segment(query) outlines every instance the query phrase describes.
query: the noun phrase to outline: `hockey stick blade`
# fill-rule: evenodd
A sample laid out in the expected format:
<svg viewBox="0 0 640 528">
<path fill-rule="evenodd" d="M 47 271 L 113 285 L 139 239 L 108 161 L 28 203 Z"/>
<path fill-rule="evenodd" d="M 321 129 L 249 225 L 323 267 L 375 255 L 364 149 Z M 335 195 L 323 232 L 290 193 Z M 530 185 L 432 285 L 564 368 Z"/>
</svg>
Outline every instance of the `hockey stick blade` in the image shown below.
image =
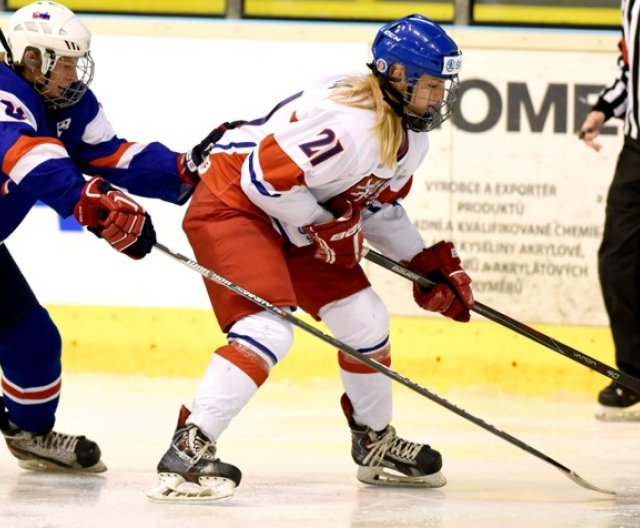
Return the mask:
<svg viewBox="0 0 640 528">
<path fill-rule="evenodd" d="M 601 493 L 610 495 L 619 496 L 621 493 L 611 490 L 609 490 L 598 487 L 590 483 L 573 471 L 566 468 L 564 468 L 568 471 L 561 470 L 566 474 L 567 477 L 580 486 L 587 489 Z"/>
<path fill-rule="evenodd" d="M 488 423 L 400 374 L 388 367 L 370 358 L 356 349 L 325 333 L 295 316 L 288 311 L 274 305 L 189 258 L 172 250 L 160 243 L 156 243 L 155 248 L 198 273 L 205 278 L 226 288 L 252 302 L 269 312 L 277 315 L 335 348 L 386 376 L 436 403 L 461 417 L 555 467 L 561 471 L 571 480 L 583 488 L 594 491 L 611 495 L 616 495 L 615 491 L 603 489 L 591 484 L 563 465 L 522 441 Z"/>
<path fill-rule="evenodd" d="M 490 320 L 508 328 L 519 334 L 532 340 L 607 377 L 640 394 L 640 380 L 599 361 L 528 326 L 479 302 L 475 301 L 471 311 L 479 314 Z M 425 276 L 413 271 L 399 263 L 369 248 L 364 248 L 363 253 L 364 258 L 378 265 L 426 288 L 431 288 L 437 284 Z"/>
</svg>

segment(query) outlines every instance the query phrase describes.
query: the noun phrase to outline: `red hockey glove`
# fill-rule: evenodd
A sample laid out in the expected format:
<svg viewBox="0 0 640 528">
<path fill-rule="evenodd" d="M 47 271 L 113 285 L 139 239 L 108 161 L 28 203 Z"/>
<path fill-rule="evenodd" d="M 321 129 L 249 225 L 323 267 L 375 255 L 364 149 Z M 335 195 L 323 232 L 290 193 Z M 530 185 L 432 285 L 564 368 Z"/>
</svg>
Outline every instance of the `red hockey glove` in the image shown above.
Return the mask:
<svg viewBox="0 0 640 528">
<path fill-rule="evenodd" d="M 204 163 L 212 149 L 213 145 L 222 137 L 227 130 L 233 129 L 246 123 L 246 121 L 238 120 L 239 121 L 226 122 L 213 129 L 200 143 L 196 145 L 189 151 L 178 156 L 178 171 L 181 179 L 185 182 L 195 187 L 199 183 L 200 179 L 198 171 L 198 167 Z"/>
<path fill-rule="evenodd" d="M 429 290 L 415 283 L 413 289 L 414 299 L 419 306 L 426 310 L 438 312 L 459 322 L 467 322 L 470 318 L 470 310 L 474 302 L 472 291 L 470 285 L 471 279 L 461 266 L 461 262 L 454 245 L 450 242 L 441 241 L 414 256 L 407 266 L 414 271 L 423 274 L 438 284 Z"/>
<path fill-rule="evenodd" d="M 320 224 L 316 224 L 304 227 L 305 232 L 312 238 L 316 248 L 314 257 L 331 264 L 336 264 L 350 268 L 357 265 L 362 255 L 363 239 L 360 209 L 347 200 L 343 199 L 332 200 L 331 207 L 332 213 L 336 216 L 335 220 Z"/>
<path fill-rule="evenodd" d="M 126 194 L 112 187 L 110 183 L 99 177 L 94 177 L 87 182 L 83 188 L 80 198 L 74 209 L 74 217 L 90 231 L 100 238 L 105 238 L 113 248 L 135 259 L 142 258 L 149 253 L 156 242 L 156 234 L 150 217 L 143 207 Z"/>
</svg>

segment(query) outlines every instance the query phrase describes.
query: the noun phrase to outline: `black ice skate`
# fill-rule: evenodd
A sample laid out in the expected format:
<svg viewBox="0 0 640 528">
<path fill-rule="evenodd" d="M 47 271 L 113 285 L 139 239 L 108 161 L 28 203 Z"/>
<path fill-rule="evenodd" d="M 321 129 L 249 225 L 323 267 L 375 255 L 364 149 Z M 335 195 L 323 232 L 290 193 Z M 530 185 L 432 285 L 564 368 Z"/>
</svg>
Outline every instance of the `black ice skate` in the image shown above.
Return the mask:
<svg viewBox="0 0 640 528">
<path fill-rule="evenodd" d="M 633 391 L 615 382 L 613 382 L 600 392 L 598 397 L 599 407 L 596 412 L 596 418 L 605 421 L 640 421 L 640 395 Z"/>
<path fill-rule="evenodd" d="M 155 487 L 147 492 L 148 497 L 155 500 L 196 501 L 212 501 L 226 499 L 233 495 L 235 487 L 239 485 L 242 475 L 238 468 L 215 457 L 216 445 L 195 424 L 185 424 L 190 412 L 184 405 L 180 411 L 178 424 L 169 449 L 161 459 L 157 467 L 159 480 Z"/>
<path fill-rule="evenodd" d="M 108 469 L 100 459 L 101 451 L 97 444 L 83 436 L 76 436 L 50 431 L 45 434 L 36 434 L 11 427 L 2 430 L 9 450 L 17 459 L 20 467 L 31 470 L 49 472 L 88 472 L 93 473 L 102 472 Z"/>
<path fill-rule="evenodd" d="M 393 427 L 389 425 L 383 430 L 377 432 L 370 428 L 356 424 L 352 418 L 353 408 L 346 394 L 341 399 L 342 407 L 348 420 L 352 437 L 352 457 L 358 466 L 357 479 L 366 484 L 389 486 L 432 487 L 443 487 L 446 483 L 446 479 L 440 471 L 442 467 L 442 459 L 440 453 L 427 445 L 405 440 L 397 436 Z"/>
</svg>

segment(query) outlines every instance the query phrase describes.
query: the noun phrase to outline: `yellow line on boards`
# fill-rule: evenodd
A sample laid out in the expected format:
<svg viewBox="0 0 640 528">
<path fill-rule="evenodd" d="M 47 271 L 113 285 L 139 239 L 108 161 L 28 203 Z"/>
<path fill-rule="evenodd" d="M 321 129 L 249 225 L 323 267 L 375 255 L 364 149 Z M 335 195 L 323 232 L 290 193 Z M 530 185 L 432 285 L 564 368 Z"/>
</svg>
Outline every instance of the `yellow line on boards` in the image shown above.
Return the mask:
<svg viewBox="0 0 640 528">
<path fill-rule="evenodd" d="M 621 22 L 621 13 L 619 8 L 597 8 L 553 6 L 519 5 L 477 4 L 474 7 L 473 17 L 475 21 L 485 23 L 508 23 L 545 24 L 599 26 L 609 26 L 618 27 Z"/>
<path fill-rule="evenodd" d="M 226 0 L 137 0 L 133 2 L 129 0 L 62 0 L 63 5 L 76 12 L 89 11 L 114 13 L 123 12 L 130 12 L 138 14 L 161 14 L 166 13 L 170 14 L 217 15 L 225 15 Z M 17 9 L 31 3 L 34 0 L 7 0 L 7 9 Z"/>
<path fill-rule="evenodd" d="M 579 394 L 594 394 L 609 382 L 607 378 L 534 342 L 486 320 L 479 320 L 466 324 L 453 323 L 443 318 L 421 317 L 394 317 L 391 324 L 392 368 L 401 374 L 435 391 L 458 387 L 491 386 L 510 393 L 541 395 L 556 393 Z M 183 309 L 71 306 L 55 306 L 47 307 L 59 327 L 63 338 L 63 365 L 66 372 L 96 372 L 161 376 L 201 377 L 214 350 L 225 343 L 225 337 L 218 328 L 212 312 L 206 309 Z M 275 380 L 310 381 L 317 378 L 339 378 L 336 351 L 320 340 L 296 328 L 295 342 L 290 354 L 274 368 L 271 375 Z M 542 332 L 615 368 L 610 331 L 603 327 L 574 327 L 550 325 L 532 325 Z M 312 323 L 308 317 L 300 316 L 306 321 Z"/>
<path fill-rule="evenodd" d="M 413 2 L 356 1 L 335 0 L 311 1 L 245 0 L 244 5 L 244 13 L 249 16 L 281 17 L 318 18 L 326 19 L 335 18 L 344 18 L 356 21 L 377 20 L 393 20 L 414 13 L 420 13 L 434 19 L 444 21 L 453 20 L 454 14 L 454 7 L 453 2 Z"/>
</svg>

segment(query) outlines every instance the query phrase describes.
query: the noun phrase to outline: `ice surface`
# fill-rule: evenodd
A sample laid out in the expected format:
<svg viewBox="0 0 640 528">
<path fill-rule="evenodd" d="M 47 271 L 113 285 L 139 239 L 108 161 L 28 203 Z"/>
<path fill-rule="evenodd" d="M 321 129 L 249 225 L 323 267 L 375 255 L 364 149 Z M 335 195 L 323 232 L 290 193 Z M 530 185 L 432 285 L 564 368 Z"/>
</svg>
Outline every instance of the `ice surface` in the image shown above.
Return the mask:
<svg viewBox="0 0 640 528">
<path fill-rule="evenodd" d="M 66 375 L 56 430 L 85 435 L 99 442 L 108 471 L 101 475 L 76 476 L 33 473 L 20 469 L 7 450 L 0 448 L 0 528 L 226 527 L 384 528 L 401 527 L 565 527 L 640 528 L 640 423 L 602 423 L 593 419 L 594 400 L 573 397 L 535 398 L 508 395 L 488 389 L 458 389 L 440 395 L 551 457 L 596 486 L 620 490 L 623 495 L 612 497 L 581 488 L 552 466 L 402 387 L 396 388 L 394 423 L 401 437 L 429 443 L 443 453 L 447 485 L 437 490 L 372 488 L 355 480 L 356 469 L 350 458 L 349 433 L 339 407 L 340 384 L 332 380 L 303 385 L 267 382 L 219 441 L 219 456 L 243 469 L 243 481 L 232 499 L 215 505 L 161 504 L 149 502 L 143 492 L 155 483 L 155 465 L 168 445 L 181 403 L 189 403 L 199 380 L 89 375 Z"/>
</svg>

